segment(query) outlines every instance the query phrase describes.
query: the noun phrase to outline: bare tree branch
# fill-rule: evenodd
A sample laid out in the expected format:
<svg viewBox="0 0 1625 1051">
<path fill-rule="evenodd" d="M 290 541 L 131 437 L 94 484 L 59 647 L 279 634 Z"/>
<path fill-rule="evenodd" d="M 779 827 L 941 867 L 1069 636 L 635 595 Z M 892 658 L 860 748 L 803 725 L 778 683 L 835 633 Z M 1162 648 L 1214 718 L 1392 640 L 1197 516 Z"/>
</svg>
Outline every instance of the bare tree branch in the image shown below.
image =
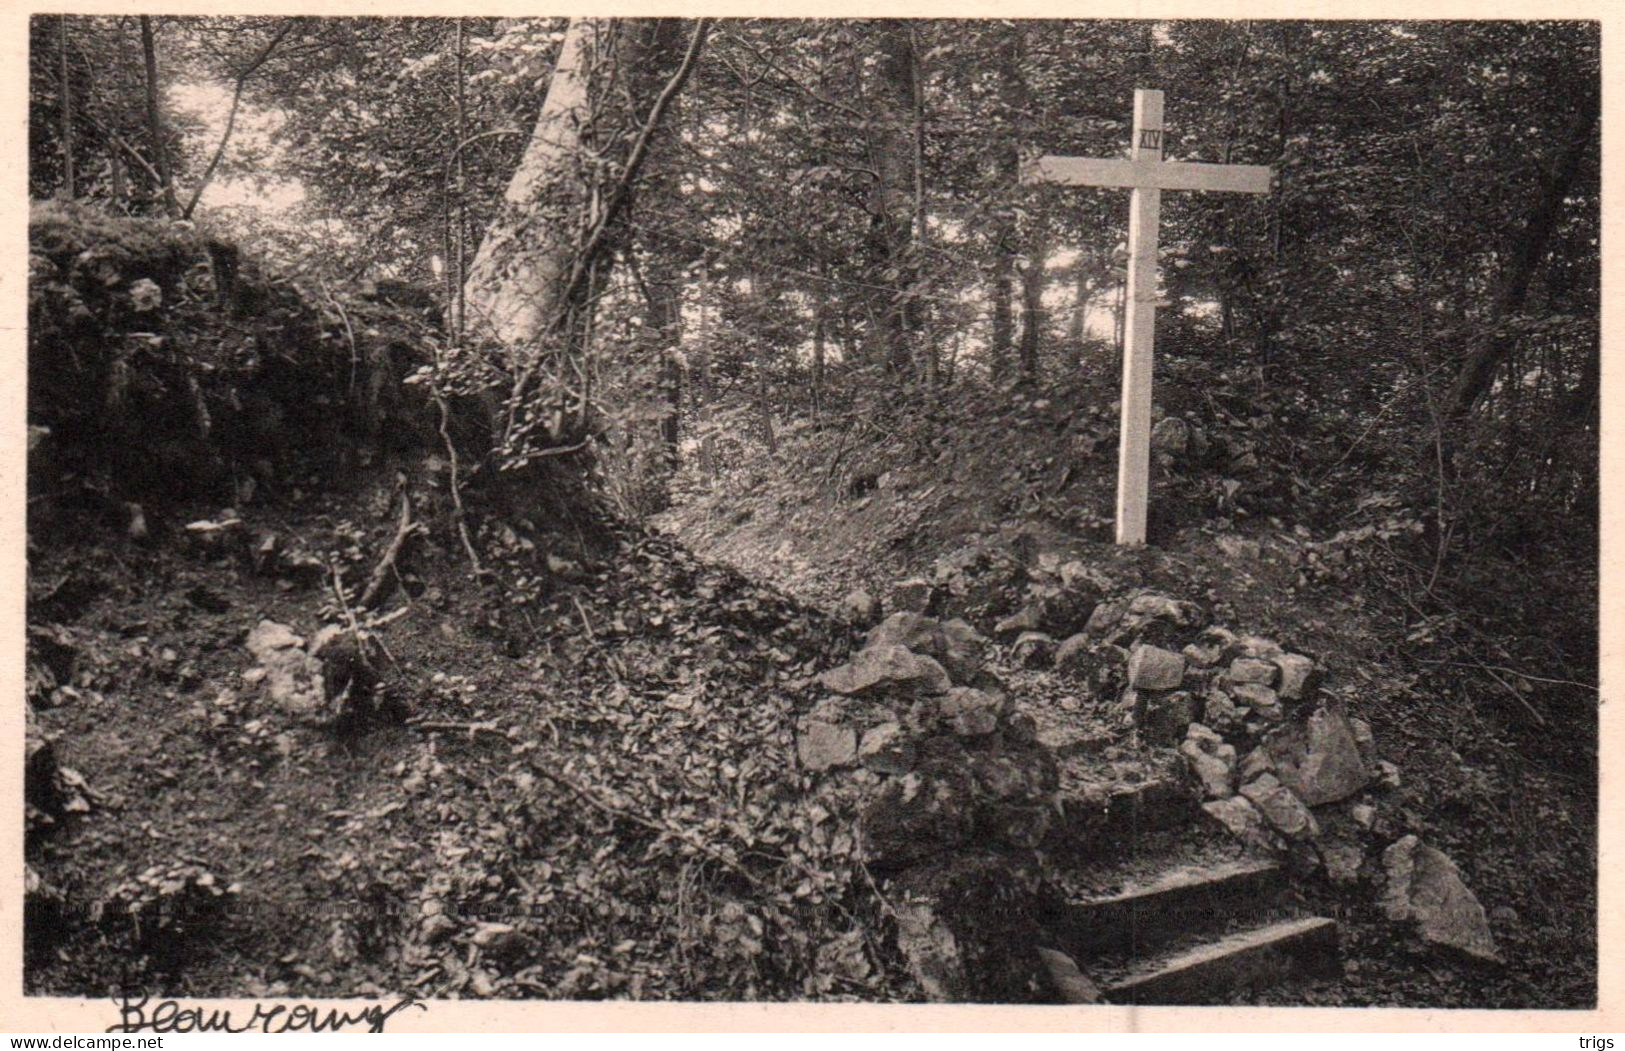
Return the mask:
<svg viewBox="0 0 1625 1051">
<path fill-rule="evenodd" d="M 181 218 L 190 218 L 205 190 L 209 186 L 222 159 L 233 132 L 236 118 L 247 81 L 266 61 L 272 53 L 300 20 L 296 18 L 285 19 L 277 32 L 248 65 L 236 74 L 232 99 L 224 130 L 211 159 L 181 214 Z"/>
</svg>

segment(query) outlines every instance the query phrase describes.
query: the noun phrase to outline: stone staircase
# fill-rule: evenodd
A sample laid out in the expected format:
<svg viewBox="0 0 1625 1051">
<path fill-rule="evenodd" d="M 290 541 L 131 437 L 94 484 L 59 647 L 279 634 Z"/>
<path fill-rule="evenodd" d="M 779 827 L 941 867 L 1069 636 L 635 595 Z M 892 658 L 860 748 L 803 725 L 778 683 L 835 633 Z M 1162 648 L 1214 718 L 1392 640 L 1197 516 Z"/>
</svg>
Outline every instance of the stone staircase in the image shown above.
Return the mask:
<svg viewBox="0 0 1625 1051">
<path fill-rule="evenodd" d="M 1146 590 L 1094 602 L 1089 565 L 1063 563 L 1029 606 L 998 623 L 996 635 L 1016 638 L 987 665 L 988 642 L 964 621 L 897 611 L 873 628 L 849 663 L 823 671 L 818 680 L 831 693 L 797 722 L 797 758 L 812 773 L 859 765 L 888 781 L 867 788 L 857 837 L 870 870 L 893 873 L 910 901 L 910 921 L 899 921 L 899 947 L 930 999 L 1027 1000 L 1047 984 L 1054 999 L 1070 1003 L 1211 1004 L 1322 1000 L 1342 976 L 1339 924 L 1311 911 L 1301 893 L 1349 892 L 1383 866 L 1385 915 L 1416 926 L 1423 939 L 1487 962 L 1500 960 L 1482 910 L 1449 858 L 1410 835 L 1381 848 L 1383 795 L 1400 785 L 1398 767 L 1379 758 L 1372 726 L 1345 711 L 1346 699 L 1322 690 L 1317 661 L 1261 636 L 1234 634 L 1188 602 Z M 1060 599 L 1064 641 L 1036 631 Z"/>
<path fill-rule="evenodd" d="M 1242 852 L 1233 842 L 1193 826 L 1139 835 L 1126 855 L 1082 865 L 1067 873 L 1062 887 L 1065 903 L 1046 919 L 1051 943 L 1038 950 L 1059 1002 L 1155 1005 L 1192 1005 L 1243 1002 L 1259 991 L 1287 983 L 1339 977 L 1341 970 L 1336 921 L 1307 913 L 1278 861 Z"/>
</svg>

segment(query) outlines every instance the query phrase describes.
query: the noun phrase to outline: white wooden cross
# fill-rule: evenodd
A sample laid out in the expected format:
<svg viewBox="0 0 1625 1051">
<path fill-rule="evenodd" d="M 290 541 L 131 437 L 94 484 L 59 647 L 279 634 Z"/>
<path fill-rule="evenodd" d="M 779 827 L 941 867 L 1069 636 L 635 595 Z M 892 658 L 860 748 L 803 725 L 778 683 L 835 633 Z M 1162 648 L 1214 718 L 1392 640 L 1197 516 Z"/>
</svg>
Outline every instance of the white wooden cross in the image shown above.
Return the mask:
<svg viewBox="0 0 1625 1051">
<path fill-rule="evenodd" d="M 1158 232 L 1161 190 L 1205 190 L 1261 194 L 1269 192 L 1273 170 L 1265 166 L 1163 162 L 1163 92 L 1139 88 L 1135 92 L 1130 159 L 1107 159 L 1043 156 L 1023 166 L 1022 183 L 1052 183 L 1073 186 L 1131 188 L 1129 243 L 1116 521 L 1116 542 L 1122 546 L 1145 543 L 1147 507 L 1154 329 L 1157 288 Z"/>
</svg>

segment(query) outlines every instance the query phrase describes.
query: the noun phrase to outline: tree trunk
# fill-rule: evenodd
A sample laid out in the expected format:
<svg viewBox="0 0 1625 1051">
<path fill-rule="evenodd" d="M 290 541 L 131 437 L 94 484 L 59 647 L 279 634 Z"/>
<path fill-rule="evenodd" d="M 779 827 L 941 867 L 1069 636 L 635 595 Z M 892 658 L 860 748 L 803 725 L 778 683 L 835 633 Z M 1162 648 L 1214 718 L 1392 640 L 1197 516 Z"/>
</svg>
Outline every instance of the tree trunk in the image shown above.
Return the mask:
<svg viewBox="0 0 1625 1051">
<path fill-rule="evenodd" d="M 115 210 L 124 211 L 128 194 L 125 170 L 119 154 L 115 152 L 109 152 L 109 160 L 112 200 Z"/>
<path fill-rule="evenodd" d="M 218 144 L 187 203 L 181 211 L 181 218 L 190 218 L 213 178 L 231 140 L 242 97 L 248 80 L 266 61 L 297 24 L 296 19 L 285 19 L 272 38 L 234 78 L 234 88 L 225 126 Z"/>
<path fill-rule="evenodd" d="M 826 343 L 824 308 L 821 301 L 815 308 L 813 335 L 813 356 L 811 381 L 814 419 L 817 420 L 820 414 L 825 371 Z"/>
<path fill-rule="evenodd" d="M 1089 269 L 1085 264 L 1085 258 L 1079 257 L 1074 277 L 1074 300 L 1068 323 L 1066 344 L 1067 364 L 1068 370 L 1075 373 L 1082 365 L 1087 334 L 1087 317 L 1092 295 L 1089 285 Z"/>
<path fill-rule="evenodd" d="M 660 421 L 660 431 L 665 463 L 674 472 L 679 465 L 679 440 L 682 381 L 682 371 L 679 355 L 681 337 L 682 269 L 657 249 L 650 257 L 648 283 L 648 330 L 653 334 L 660 361 L 660 385 L 665 406 Z"/>
<path fill-rule="evenodd" d="M 649 331 L 654 333 L 660 361 L 660 382 L 665 408 L 660 420 L 661 444 L 666 465 L 674 474 L 679 466 L 679 441 L 683 378 L 680 358 L 684 266 L 692 254 L 685 246 L 653 234 L 639 234 L 648 257 Z M 682 47 L 682 23 L 675 19 L 644 19 L 630 31 L 630 46 L 637 58 L 628 64 L 633 98 L 654 98 L 660 90 L 660 57 L 677 53 Z M 637 197 L 656 200 L 663 206 L 674 206 L 680 197 L 680 173 L 675 162 L 677 138 L 674 128 L 680 113 L 681 99 L 674 96 L 667 107 L 664 119 L 651 135 L 650 158 Z"/>
<path fill-rule="evenodd" d="M 459 17 L 456 23 L 455 109 L 456 125 L 455 193 L 454 212 L 455 225 L 447 266 L 451 279 L 452 293 L 447 314 L 453 342 L 461 344 L 465 329 L 465 303 L 464 290 L 467 268 L 468 221 L 467 217 L 466 159 L 463 147 L 467 137 L 466 81 L 467 77 L 467 34 L 464 19 Z"/>
<path fill-rule="evenodd" d="M 1013 344 L 1013 257 L 1007 242 L 1013 238 L 1013 233 L 1006 228 L 1000 231 L 995 249 L 992 297 L 993 302 L 992 329 L 989 351 L 990 372 L 994 380 L 1002 380 L 1006 374 Z"/>
<path fill-rule="evenodd" d="M 700 407 L 709 404 L 714 395 L 711 362 L 711 319 L 713 310 L 711 272 L 712 260 L 707 256 L 700 260 L 699 322 L 698 345 L 696 351 L 698 359 L 698 379 L 697 402 Z"/>
<path fill-rule="evenodd" d="M 1029 243 L 1028 260 L 1022 272 L 1022 295 L 1023 309 L 1020 354 L 1022 372 L 1025 380 L 1036 381 L 1039 373 L 1039 353 L 1042 329 L 1045 321 L 1042 297 L 1045 284 L 1047 247 L 1042 231 L 1037 231 Z"/>
<path fill-rule="evenodd" d="M 914 275 L 909 294 L 909 330 L 917 335 L 926 331 L 927 305 L 920 295 L 920 263 L 924 260 L 929 237 L 925 174 L 926 118 L 921 49 L 917 32 L 912 22 L 910 28 L 910 71 L 913 135 L 914 217 L 913 238 Z M 924 354 L 924 379 L 927 390 L 934 392 L 939 384 L 939 356 L 934 340 L 927 339 L 922 349 Z"/>
<path fill-rule="evenodd" d="M 1502 330 L 1505 323 L 1522 310 L 1536 272 L 1545 256 L 1546 246 L 1555 227 L 1564 202 L 1595 142 L 1594 133 L 1599 117 L 1599 97 L 1590 92 L 1580 103 L 1539 200 L 1525 221 L 1511 250 L 1511 259 L 1498 288 L 1486 325 L 1488 332 L 1471 347 L 1446 397 L 1445 421 L 1451 435 L 1470 416 L 1488 390 L 1496 370 L 1516 346 L 1516 337 Z"/>
<path fill-rule="evenodd" d="M 569 24 L 528 145 L 504 195 L 502 211 L 483 237 L 464 283 L 464 306 L 469 333 L 511 346 L 530 343 L 540 337 L 562 304 L 563 283 L 576 260 L 581 225 L 587 213 L 588 189 L 576 178 L 575 165 L 583 147 L 582 134 L 593 123 L 589 83 L 595 65 L 605 59 L 611 20 L 603 18 L 575 18 Z"/>
<path fill-rule="evenodd" d="M 773 407 L 767 357 L 767 347 L 763 347 L 753 356 L 756 384 L 755 396 L 763 440 L 771 454 L 777 452 L 776 434 L 773 422 Z M 767 317 L 773 297 L 773 290 L 769 288 L 769 280 L 753 266 L 749 272 L 748 278 L 752 297 L 757 300 L 757 317 Z"/>
<path fill-rule="evenodd" d="M 530 385 L 550 351 L 558 353 L 585 387 L 593 374 L 585 355 L 596 289 L 606 287 L 613 259 L 610 250 L 656 130 L 696 64 L 710 23 L 699 19 L 683 55 L 654 53 L 647 45 L 658 36 L 643 20 L 579 18 L 570 22 L 530 141 L 505 194 L 503 209 L 485 234 L 465 281 L 466 322 L 472 335 L 502 343 L 508 349 L 513 376 L 501 432 L 503 443 L 522 433 L 520 424 Z M 659 83 L 665 84 L 651 101 L 629 85 Z M 584 424 L 588 398 L 585 389 L 576 396 L 577 424 Z M 558 423 L 571 415 L 561 403 Z"/>
<path fill-rule="evenodd" d="M 915 188 L 915 145 L 911 127 L 915 103 L 915 61 L 911 30 L 905 19 L 880 19 L 875 29 L 879 39 L 878 92 L 874 102 L 876 132 L 869 146 L 877 178 L 870 198 L 870 246 L 872 283 L 881 287 L 873 304 L 878 327 L 876 344 L 889 370 L 904 376 L 910 373 L 911 357 L 909 342 L 910 317 L 916 270 L 912 241 Z"/>
<path fill-rule="evenodd" d="M 661 433 L 666 465 L 673 473 L 680 467 L 680 427 L 683 380 L 681 367 L 675 355 L 667 354 L 662 361 L 664 391 L 666 403 L 666 411 L 661 421 Z"/>
<path fill-rule="evenodd" d="M 993 305 L 992 371 L 995 379 L 1002 379 L 1008 370 L 1014 343 L 1013 305 L 1015 261 L 1020 249 L 1020 234 L 1015 213 L 1006 211 L 995 223 L 995 251 Z M 1011 23 L 999 50 L 998 67 L 1000 101 L 1007 125 L 1014 129 L 1018 142 L 1025 138 L 1028 94 L 1022 67 L 1025 57 L 1025 28 L 1019 20 Z M 1011 188 L 1019 187 L 1019 147 L 1014 146 L 999 153 L 1000 181 Z"/>
<path fill-rule="evenodd" d="M 78 196 L 75 165 L 72 92 L 68 56 L 68 15 L 58 16 L 58 55 L 60 130 L 60 143 L 63 167 L 63 193 L 70 201 Z"/>
<path fill-rule="evenodd" d="M 161 114 L 159 76 L 156 46 L 150 16 L 142 14 L 139 18 L 145 69 L 146 119 L 167 215 L 178 217 L 180 212 L 175 190 Z"/>
</svg>

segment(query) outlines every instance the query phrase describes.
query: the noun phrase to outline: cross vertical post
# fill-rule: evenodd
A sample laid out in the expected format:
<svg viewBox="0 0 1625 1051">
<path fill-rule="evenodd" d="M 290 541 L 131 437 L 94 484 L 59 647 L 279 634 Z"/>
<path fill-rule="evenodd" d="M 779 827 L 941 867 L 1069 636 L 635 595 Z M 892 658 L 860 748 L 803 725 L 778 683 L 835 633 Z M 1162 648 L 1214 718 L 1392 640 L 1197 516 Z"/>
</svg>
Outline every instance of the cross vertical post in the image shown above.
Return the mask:
<svg viewBox="0 0 1625 1051">
<path fill-rule="evenodd" d="M 1129 222 L 1123 369 L 1120 409 L 1120 434 L 1116 518 L 1116 542 L 1121 545 L 1143 545 L 1146 535 L 1155 316 L 1157 297 L 1157 263 L 1161 189 L 1155 186 L 1136 186 L 1132 191 Z M 1136 89 L 1134 99 L 1131 158 L 1135 161 L 1156 163 L 1162 161 L 1163 94 L 1160 90 Z"/>
<path fill-rule="evenodd" d="M 1157 262 L 1161 191 L 1184 190 L 1268 194 L 1274 173 L 1266 166 L 1164 161 L 1163 92 L 1137 88 L 1134 98 L 1131 149 L 1129 158 L 1091 158 L 1045 155 L 1023 162 L 1021 176 L 1023 183 L 1132 189 L 1128 242 L 1129 254 L 1125 286 L 1124 349 L 1115 540 L 1121 545 L 1145 544 L 1149 486 L 1149 452 L 1155 312 L 1157 304 Z"/>
</svg>

